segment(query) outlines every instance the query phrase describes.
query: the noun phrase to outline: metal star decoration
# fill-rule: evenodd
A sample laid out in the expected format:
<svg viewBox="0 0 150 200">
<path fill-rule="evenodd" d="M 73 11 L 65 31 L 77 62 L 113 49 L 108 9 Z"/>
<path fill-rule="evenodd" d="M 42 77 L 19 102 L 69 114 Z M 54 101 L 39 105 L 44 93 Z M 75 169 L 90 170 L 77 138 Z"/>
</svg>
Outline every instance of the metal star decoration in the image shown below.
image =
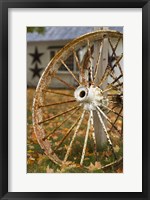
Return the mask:
<svg viewBox="0 0 150 200">
<path fill-rule="evenodd" d="M 32 79 L 36 77 L 36 75 L 39 79 L 40 77 L 40 72 L 44 69 L 42 68 L 38 68 L 38 65 L 36 63 L 34 68 L 30 68 L 30 72 L 31 70 L 33 72 Z"/>
<path fill-rule="evenodd" d="M 35 47 L 35 49 L 34 53 L 29 53 L 29 55 L 33 57 L 32 64 L 36 62 L 39 62 L 41 65 L 41 62 L 40 57 L 45 53 L 39 53 L 37 47 Z"/>
</svg>

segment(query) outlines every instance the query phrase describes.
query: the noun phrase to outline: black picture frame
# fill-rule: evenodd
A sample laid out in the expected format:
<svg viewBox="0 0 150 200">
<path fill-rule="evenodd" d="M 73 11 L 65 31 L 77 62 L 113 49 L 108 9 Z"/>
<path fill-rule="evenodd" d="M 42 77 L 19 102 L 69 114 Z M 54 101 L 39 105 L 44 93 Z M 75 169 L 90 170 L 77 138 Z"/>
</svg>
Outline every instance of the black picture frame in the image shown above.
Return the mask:
<svg viewBox="0 0 150 200">
<path fill-rule="evenodd" d="M 88 198 L 89 199 L 94 199 L 96 198 L 109 200 L 118 198 L 119 199 L 131 199 L 146 200 L 150 199 L 150 191 L 147 189 L 150 185 L 150 144 L 149 146 L 150 138 L 150 133 L 149 135 L 150 127 L 149 123 L 150 117 L 150 107 L 148 103 L 150 102 L 150 61 L 149 57 L 150 49 L 150 42 L 149 38 L 150 32 L 150 0 L 71 0 L 31 0 L 0 0 L 0 43 L 0 104 L 0 169 L 0 199 L 23 199 L 21 200 L 30 199 L 69 199 L 76 200 Z M 89 193 L 83 192 L 82 193 L 76 192 L 57 192 L 59 193 L 51 192 L 52 193 L 32 192 L 28 193 L 22 192 L 9 192 L 8 189 L 8 128 L 9 124 L 8 117 L 8 102 L 9 94 L 8 81 L 9 83 L 8 76 L 9 69 L 8 66 L 8 8 L 142 8 L 142 135 L 142 192 L 95 192 L 96 193 L 88 192 Z"/>
</svg>

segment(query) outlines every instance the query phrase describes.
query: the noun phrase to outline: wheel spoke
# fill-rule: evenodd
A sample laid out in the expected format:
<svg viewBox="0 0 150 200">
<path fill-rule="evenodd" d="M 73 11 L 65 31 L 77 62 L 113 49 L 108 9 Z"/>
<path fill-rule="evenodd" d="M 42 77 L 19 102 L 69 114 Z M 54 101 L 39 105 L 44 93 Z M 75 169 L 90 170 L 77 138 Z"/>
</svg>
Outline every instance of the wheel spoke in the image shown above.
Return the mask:
<svg viewBox="0 0 150 200">
<path fill-rule="evenodd" d="M 76 111 L 74 111 L 69 115 L 68 116 L 68 117 L 61 122 L 60 125 L 53 129 L 52 132 L 51 132 L 44 138 L 43 139 L 43 140 L 48 139 L 49 139 L 49 137 L 53 134 L 66 122 L 78 111 L 81 107 L 78 107 L 74 110 Z"/>
<path fill-rule="evenodd" d="M 58 102 L 50 104 L 44 105 L 39 106 L 39 108 L 46 107 L 50 107 L 51 106 L 63 104 L 76 102 L 76 100 L 74 99 L 72 100 L 65 101 L 61 102 Z"/>
<path fill-rule="evenodd" d="M 81 115 L 80 119 L 78 123 L 75 131 L 69 146 L 67 150 L 67 152 L 64 159 L 64 164 L 67 160 L 69 155 L 74 141 L 78 131 L 80 127 L 84 117 L 85 111 L 85 109 Z"/>
<path fill-rule="evenodd" d="M 96 85 L 100 87 L 110 74 L 112 75 L 110 76 L 114 76 L 110 73 L 112 73 L 114 69 L 120 61 L 122 59 L 123 55 L 122 53 L 119 58 L 116 60 L 115 64 L 111 67 L 108 65 L 100 81 L 100 82 Z"/>
<path fill-rule="evenodd" d="M 56 115 L 46 119 L 38 123 L 39 125 L 46 122 L 54 119 L 58 117 L 71 111 L 76 109 L 76 108 L 80 106 L 76 106 L 72 107 L 72 108 L 67 110 L 67 111 L 62 112 Z"/>
<path fill-rule="evenodd" d="M 122 106 L 118 114 L 118 115 L 113 123 L 115 125 L 123 109 L 123 108 Z M 113 125 L 109 131 L 111 132 L 113 128 Z M 122 116 L 122 118 L 123 118 L 123 117 Z"/>
<path fill-rule="evenodd" d="M 117 106 L 116 105 L 112 107 L 112 110 L 114 110 Z M 109 111 L 108 111 L 107 114 L 111 112 Z"/>
<path fill-rule="evenodd" d="M 56 94 L 65 96 L 74 97 L 73 95 L 69 94 L 56 91 L 52 90 L 48 89 L 50 90 L 43 89 L 44 92 L 47 92 Z"/>
<path fill-rule="evenodd" d="M 88 121 L 86 133 L 85 137 L 84 144 L 82 152 L 81 160 L 80 161 L 80 165 L 84 164 L 83 163 L 84 157 L 85 156 L 85 152 L 87 144 L 89 133 L 90 127 L 91 117 L 91 113 L 90 113 Z"/>
<path fill-rule="evenodd" d="M 114 48 L 114 50 L 115 52 L 117 48 L 120 41 L 121 37 L 119 37 L 117 42 Z"/>
<path fill-rule="evenodd" d="M 63 143 L 69 135 L 79 121 L 80 120 L 80 116 L 71 127 L 67 132 L 66 134 L 59 143 L 57 147 L 55 148 L 53 153 L 58 150 Z"/>
<path fill-rule="evenodd" d="M 115 155 L 114 149 L 112 143 L 112 142 L 108 133 L 105 125 L 101 116 L 100 112 L 97 110 L 96 110 L 100 121 L 102 125 L 102 127 L 106 135 L 108 143 L 109 143 L 111 150 L 114 156 L 115 160 L 117 160 L 116 153 Z"/>
<path fill-rule="evenodd" d="M 71 85 L 65 81 L 60 78 L 60 77 L 55 75 L 54 78 L 56 78 L 58 80 L 71 89 L 75 90 L 76 88 Z"/>
<path fill-rule="evenodd" d="M 108 92 L 108 91 L 117 89 L 117 87 L 119 87 L 123 85 L 123 81 L 122 83 L 115 85 L 110 84 L 105 88 L 106 89 L 102 91 L 103 93 Z"/>
<path fill-rule="evenodd" d="M 110 76 L 114 81 L 117 82 L 118 84 L 120 84 L 120 80 L 119 79 L 117 79 L 118 77 L 117 78 L 113 70 L 111 71 Z M 117 80 L 116 79 L 117 79 Z M 116 80 L 116 81 L 115 80 Z"/>
<path fill-rule="evenodd" d="M 80 72 L 81 73 L 82 73 L 82 69 L 77 55 L 75 50 L 73 48 L 72 50 L 75 58 L 76 64 Z"/>
<path fill-rule="evenodd" d="M 120 134 L 119 130 L 117 128 L 106 115 L 97 105 L 96 107 L 97 109 L 103 116 L 111 125 L 111 127 L 112 125 L 114 129 Z"/>
<path fill-rule="evenodd" d="M 79 85 L 81 84 L 78 79 L 77 79 L 73 73 L 62 59 L 61 62 L 72 76 Z"/>
<path fill-rule="evenodd" d="M 82 68 L 78 58 L 75 50 L 73 48 L 72 50 L 75 58 L 76 64 L 80 72 L 82 79 L 81 83 L 82 82 L 84 85 L 85 81 L 84 73 L 83 66 Z"/>
<path fill-rule="evenodd" d="M 124 94 L 122 93 L 118 94 L 107 94 L 108 97 L 112 97 L 121 96 Z"/>
<path fill-rule="evenodd" d="M 99 69 L 100 62 L 102 55 L 103 43 L 101 41 L 100 46 L 99 53 L 96 65 L 95 70 L 94 79 L 94 81 L 96 77 L 98 72 L 98 67 Z"/>
<path fill-rule="evenodd" d="M 107 66 L 107 68 L 106 68 L 104 73 L 100 81 L 100 82 L 96 85 L 100 87 L 106 80 L 108 76 L 109 76 L 111 72 L 111 68 Z"/>
<path fill-rule="evenodd" d="M 119 115 L 117 116 L 123 118 L 120 114 L 114 111 L 112 110 L 114 109 L 111 109 L 103 104 L 102 105 L 102 106 L 109 110 L 111 112 L 115 114 L 115 115 Z"/>
<path fill-rule="evenodd" d="M 118 103 L 117 101 L 110 101 L 109 99 L 109 103 L 115 104 L 119 104 Z M 116 107 L 118 107 L 117 105 Z M 121 104 L 122 106 L 122 103 Z"/>
<path fill-rule="evenodd" d="M 114 81 L 110 83 L 111 85 L 115 83 L 121 78 L 123 77 L 122 73 L 121 75 L 117 77 Z M 120 84 L 120 83 L 119 82 L 119 84 Z"/>
<path fill-rule="evenodd" d="M 123 52 L 118 58 L 112 68 L 114 69 L 114 67 L 116 67 L 123 57 Z"/>
<path fill-rule="evenodd" d="M 107 169 L 111 167 L 119 166 L 123 161 L 123 157 L 122 157 L 117 160 L 115 160 L 115 161 L 104 166 L 103 165 L 101 169 L 103 170 Z"/>
<path fill-rule="evenodd" d="M 116 50 L 120 41 L 121 37 L 119 37 L 115 46 L 114 48 L 113 46 L 109 37 L 108 36 L 108 40 L 112 49 L 112 53 L 111 58 L 113 57 L 114 53 Z M 109 42 L 109 40 L 110 40 L 110 41 Z"/>
<path fill-rule="evenodd" d="M 95 135 L 94 126 L 93 115 L 93 111 L 89 111 L 91 112 L 91 120 L 92 132 L 92 136 L 94 144 L 94 149 L 95 159 L 97 162 L 97 148 Z"/>
<path fill-rule="evenodd" d="M 110 38 L 108 38 L 108 40 L 112 50 L 112 54 L 111 58 L 112 58 L 114 54 L 115 60 L 117 60 L 116 50 L 121 38 L 119 38 L 117 42 L 115 47 L 113 47 L 112 43 Z M 118 66 L 121 73 L 123 76 L 123 73 L 120 63 L 118 63 Z"/>
<path fill-rule="evenodd" d="M 93 75 L 93 67 L 91 59 L 92 59 L 92 54 L 91 49 L 90 42 L 91 41 L 87 40 L 88 49 L 88 53 L 89 61 L 90 65 L 88 69 L 89 69 L 89 73 L 90 81 L 89 82 L 93 85 L 94 84 L 93 80 L 94 82 Z"/>
</svg>

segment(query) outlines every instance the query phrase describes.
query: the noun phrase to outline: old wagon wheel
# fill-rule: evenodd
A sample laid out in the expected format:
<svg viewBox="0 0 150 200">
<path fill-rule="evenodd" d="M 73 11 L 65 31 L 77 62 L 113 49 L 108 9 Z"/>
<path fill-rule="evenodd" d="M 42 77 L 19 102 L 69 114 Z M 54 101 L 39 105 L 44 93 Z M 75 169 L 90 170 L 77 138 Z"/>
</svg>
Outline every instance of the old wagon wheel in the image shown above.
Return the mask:
<svg viewBox="0 0 150 200">
<path fill-rule="evenodd" d="M 98 158 L 97 140 L 95 134 L 94 114 L 97 114 L 98 121 L 106 137 L 108 146 L 113 157 L 112 163 L 115 163 L 122 158 L 117 156 L 115 147 L 122 144 L 123 110 L 123 77 L 122 60 L 123 56 L 122 49 L 122 33 L 114 31 L 105 31 L 100 30 L 86 34 L 70 42 L 57 53 L 51 60 L 43 73 L 37 86 L 33 104 L 33 127 L 39 143 L 42 149 L 44 149 L 45 153 L 52 161 L 60 166 L 65 163 L 74 163 L 84 165 L 86 156 L 90 154 L 94 155 L 95 162 Z M 102 75 L 99 75 L 99 70 L 102 66 L 104 46 L 104 40 L 107 40 L 108 46 L 108 57 L 106 67 Z M 64 88 L 62 91 L 50 89 L 51 83 L 55 84 L 57 80 Z M 77 70 L 78 71 L 73 71 L 68 63 L 69 57 L 73 57 Z M 68 74 L 67 79 L 61 77 L 59 71 L 63 66 Z M 79 155 L 73 155 L 75 148 Z M 103 168 L 107 167 L 108 163 L 104 163 Z M 98 45 L 96 49 L 94 46 Z M 58 101 L 55 100 L 57 96 Z"/>
</svg>

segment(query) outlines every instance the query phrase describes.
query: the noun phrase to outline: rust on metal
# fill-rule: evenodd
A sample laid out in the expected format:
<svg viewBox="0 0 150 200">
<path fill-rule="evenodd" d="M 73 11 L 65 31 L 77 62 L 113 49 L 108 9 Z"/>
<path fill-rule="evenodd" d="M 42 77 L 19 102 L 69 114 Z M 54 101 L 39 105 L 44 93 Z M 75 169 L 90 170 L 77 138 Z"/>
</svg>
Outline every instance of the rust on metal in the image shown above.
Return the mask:
<svg viewBox="0 0 150 200">
<path fill-rule="evenodd" d="M 44 93 L 48 92 L 54 94 L 56 94 L 68 97 L 75 97 L 72 93 L 76 90 L 77 86 L 76 85 L 72 85 L 61 78 L 57 73 L 59 68 L 63 64 L 77 84 L 87 87 L 94 84 L 94 80 L 97 75 L 97 71 L 101 58 L 102 51 L 103 47 L 102 42 L 104 38 L 108 38 L 109 44 L 111 48 L 112 52 L 111 57 L 115 57 L 115 62 L 112 67 L 108 65 L 103 73 L 102 77 L 97 86 L 99 87 L 110 77 L 113 79 L 111 83 L 107 85 L 105 89 L 102 90 L 102 96 L 107 91 L 109 105 L 100 105 L 107 110 L 108 110 L 107 114 L 110 112 L 118 117 L 112 122 L 109 118 L 99 107 L 96 110 L 98 118 L 107 137 L 108 142 L 114 155 L 115 159 L 117 159 L 114 151 L 112 142 L 109 135 L 105 124 L 103 120 L 103 117 L 107 119 L 107 120 L 111 125 L 110 132 L 113 128 L 118 130 L 115 125 L 119 117 L 123 118 L 121 112 L 122 114 L 123 107 L 121 110 L 117 109 L 114 112 L 114 108 L 111 107 L 111 102 L 114 103 L 118 101 L 115 97 L 122 92 L 123 83 L 120 83 L 120 80 L 123 76 L 123 71 L 120 62 L 123 57 L 123 53 L 119 56 L 117 56 L 116 51 L 121 39 L 123 38 L 123 34 L 119 32 L 115 31 L 105 30 L 100 30 L 89 33 L 88 33 L 75 39 L 70 42 L 60 50 L 57 53 L 51 60 L 48 64 L 43 73 L 40 79 L 38 84 L 33 102 L 33 116 L 32 114 L 34 132 L 41 147 L 44 151 L 47 156 L 56 164 L 60 166 L 67 161 L 71 151 L 73 143 L 78 133 L 78 131 L 85 116 L 85 111 L 79 102 L 77 102 L 77 106 L 75 106 L 46 119 L 44 119 L 44 107 L 55 106 L 58 108 L 59 105 L 64 104 L 67 106 L 76 101 L 72 99 L 60 102 L 56 102 L 44 105 Z M 77 112 L 82 107 L 82 114 L 77 119 L 67 132 L 63 138 L 56 147 L 52 150 L 51 142 L 50 140 L 52 135 L 71 117 Z M 83 165 L 83 163 L 86 151 L 88 138 L 90 130 L 92 130 L 92 136 L 94 144 L 94 150 L 95 158 L 97 161 L 96 139 L 95 139 L 93 123 L 93 115 L 91 110 L 87 124 L 81 157 L 80 161 L 80 165 Z M 73 130 L 75 127 L 75 130 L 64 158 L 63 160 L 59 159 L 59 158 L 56 152 Z M 52 120 L 63 115 L 67 116 L 62 122 L 49 133 L 46 133 L 44 123 Z M 76 65 L 79 70 L 79 75 L 82 79 L 78 79 L 76 76 L 65 62 L 68 57 L 73 54 L 75 59 Z M 61 82 L 69 91 L 68 93 L 64 92 L 56 91 L 50 89 L 49 86 L 53 78 L 54 78 Z M 101 44 L 99 50 L 99 55 L 95 66 L 93 66 L 92 60 L 92 56 L 94 49 L 93 42 L 98 40 Z M 82 48 L 86 47 L 87 48 L 84 56 L 82 60 L 78 59 L 77 52 L 82 46 Z M 101 167 L 104 169 L 114 165 L 120 162 L 119 159 L 114 162 Z M 115 70 L 116 66 L 120 71 L 121 75 L 115 76 Z M 114 47 L 110 38 L 117 38 L 117 42 Z M 111 94 L 112 90 L 117 90 L 115 91 L 119 93 L 117 95 Z M 89 74 L 87 80 L 86 69 Z M 120 107 L 120 104 L 114 107 Z M 109 96 L 111 96 L 111 100 Z M 122 127 L 123 130 L 123 124 Z"/>
</svg>

